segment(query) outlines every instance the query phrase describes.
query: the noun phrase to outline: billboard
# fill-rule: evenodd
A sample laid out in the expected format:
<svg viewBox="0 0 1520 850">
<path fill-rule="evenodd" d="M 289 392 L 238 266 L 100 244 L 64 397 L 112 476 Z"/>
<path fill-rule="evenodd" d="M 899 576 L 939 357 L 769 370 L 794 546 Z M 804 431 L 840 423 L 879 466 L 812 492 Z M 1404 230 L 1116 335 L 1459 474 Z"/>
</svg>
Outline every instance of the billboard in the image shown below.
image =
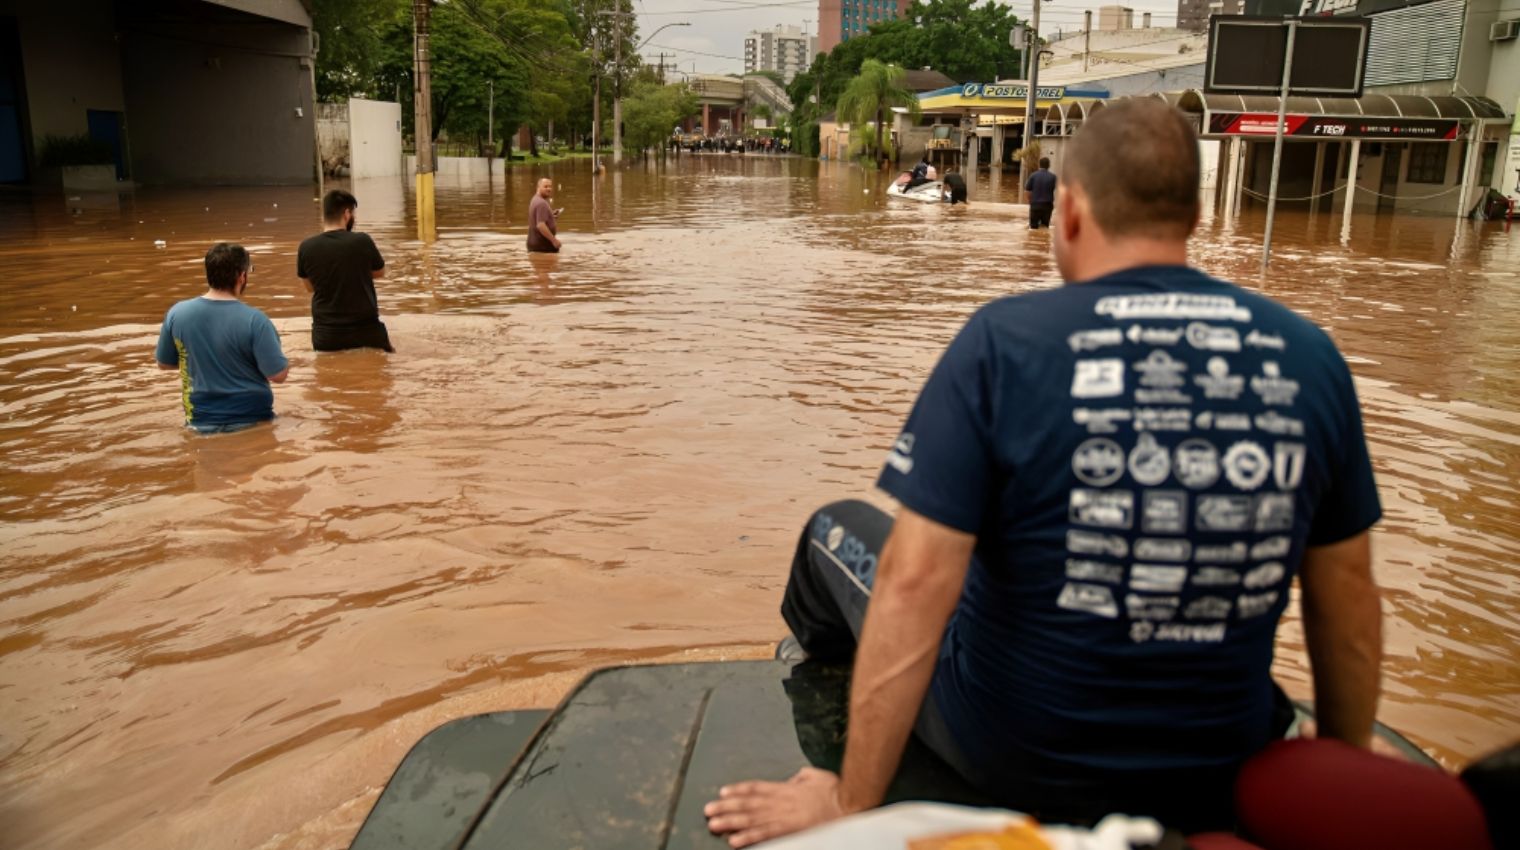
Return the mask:
<svg viewBox="0 0 1520 850">
<path fill-rule="evenodd" d="M 1285 136 L 1296 138 L 1403 140 L 1454 141 L 1462 138 L 1462 126 L 1455 120 L 1365 116 L 1353 118 L 1310 115 L 1286 115 L 1284 130 Z M 1216 112 L 1210 114 L 1209 135 L 1275 136 L 1278 116 L 1274 113 L 1240 113 Z"/>
<path fill-rule="evenodd" d="M 1358 17 L 1292 19 L 1217 15 L 1210 17 L 1210 35 L 1205 74 L 1206 93 L 1276 95 L 1281 91 L 1288 38 L 1288 20 L 1297 21 L 1289 93 L 1298 96 L 1360 97 L 1364 84 L 1367 46 L 1370 36 L 1370 20 Z"/>
</svg>

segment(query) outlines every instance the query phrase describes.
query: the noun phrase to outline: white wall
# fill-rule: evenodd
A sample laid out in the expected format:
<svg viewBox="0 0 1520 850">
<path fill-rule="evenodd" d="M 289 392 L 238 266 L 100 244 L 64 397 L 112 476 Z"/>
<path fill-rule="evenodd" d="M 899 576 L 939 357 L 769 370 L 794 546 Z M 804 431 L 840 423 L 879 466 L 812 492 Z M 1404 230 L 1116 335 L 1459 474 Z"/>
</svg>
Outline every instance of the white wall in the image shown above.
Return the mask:
<svg viewBox="0 0 1520 850">
<path fill-rule="evenodd" d="M 349 100 L 349 148 L 351 160 L 351 173 L 354 179 L 401 175 L 403 166 L 402 156 L 401 107 L 399 103 L 373 101 L 354 98 Z"/>
</svg>

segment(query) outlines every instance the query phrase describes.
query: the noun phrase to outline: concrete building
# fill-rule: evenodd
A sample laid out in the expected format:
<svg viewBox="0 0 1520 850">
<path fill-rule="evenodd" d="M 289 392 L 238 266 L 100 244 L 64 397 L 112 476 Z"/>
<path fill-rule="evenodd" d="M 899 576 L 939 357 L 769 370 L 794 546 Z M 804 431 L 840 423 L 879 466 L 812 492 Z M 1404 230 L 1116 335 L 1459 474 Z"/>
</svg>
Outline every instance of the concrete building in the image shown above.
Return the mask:
<svg viewBox="0 0 1520 850">
<path fill-rule="evenodd" d="M 1099 21 L 1098 26 L 1099 31 L 1105 31 L 1128 30 L 1133 28 L 1134 18 L 1134 9 L 1116 5 L 1099 7 L 1098 14 Z"/>
<path fill-rule="evenodd" d="M 819 0 L 819 40 L 816 48 L 818 52 L 829 52 L 838 44 L 850 38 L 867 34 L 870 25 L 876 22 L 905 16 L 912 0 Z"/>
<path fill-rule="evenodd" d="M 51 138 L 86 137 L 111 149 L 118 180 L 150 184 L 298 184 L 314 180 L 317 168 L 315 132 L 312 21 L 306 0 L 0 0 L 0 182 L 25 183 L 48 177 L 41 164 Z"/>
<path fill-rule="evenodd" d="M 760 71 L 772 71 L 780 74 L 787 83 L 810 66 L 817 51 L 818 36 L 805 34 L 801 28 L 777 25 L 772 31 L 752 31 L 745 40 L 745 73 L 750 74 Z"/>
<path fill-rule="evenodd" d="M 1216 14 L 1227 15 L 1239 15 L 1246 14 L 1246 0 L 1179 0 L 1177 10 L 1177 28 L 1194 31 L 1203 31 L 1207 29 L 1209 17 Z"/>
</svg>

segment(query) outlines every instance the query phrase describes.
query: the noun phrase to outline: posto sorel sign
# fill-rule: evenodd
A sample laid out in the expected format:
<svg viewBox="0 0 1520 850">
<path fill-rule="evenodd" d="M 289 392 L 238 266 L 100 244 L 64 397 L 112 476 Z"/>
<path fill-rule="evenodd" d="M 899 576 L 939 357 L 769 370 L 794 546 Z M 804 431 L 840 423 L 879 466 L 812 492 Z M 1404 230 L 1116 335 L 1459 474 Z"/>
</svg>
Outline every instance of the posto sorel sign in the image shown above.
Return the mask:
<svg viewBox="0 0 1520 850">
<path fill-rule="evenodd" d="M 968 98 L 1009 99 L 1028 99 L 1028 84 L 985 84 L 972 82 L 964 84 L 961 97 Z M 1038 99 L 1059 100 L 1066 96 L 1064 87 L 1056 86 L 1054 87 L 1038 87 L 1036 94 Z"/>
</svg>

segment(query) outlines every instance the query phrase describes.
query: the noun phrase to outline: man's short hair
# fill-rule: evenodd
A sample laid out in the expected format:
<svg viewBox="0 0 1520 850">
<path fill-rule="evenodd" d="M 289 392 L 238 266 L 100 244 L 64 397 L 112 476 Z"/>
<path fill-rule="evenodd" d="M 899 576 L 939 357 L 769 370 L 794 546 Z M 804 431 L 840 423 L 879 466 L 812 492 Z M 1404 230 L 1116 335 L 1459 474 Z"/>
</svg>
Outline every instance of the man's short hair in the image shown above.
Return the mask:
<svg viewBox="0 0 1520 850">
<path fill-rule="evenodd" d="M 238 277 L 251 268 L 251 259 L 245 248 L 235 243 L 220 242 L 214 245 L 206 254 L 205 265 L 208 284 L 212 289 L 231 292 L 235 291 Z"/>
<path fill-rule="evenodd" d="M 345 211 L 355 209 L 358 204 L 355 196 L 345 190 L 333 189 L 325 194 L 322 204 L 323 217 L 325 222 L 336 222 L 341 219 Z"/>
<path fill-rule="evenodd" d="M 1046 169 L 1050 168 L 1050 159 L 1047 157 L 1041 157 L 1038 162 L 1039 168 Z"/>
<path fill-rule="evenodd" d="M 1100 230 L 1111 236 L 1142 236 L 1185 239 L 1192 233 L 1199 215 L 1199 157 L 1196 133 L 1180 111 L 1161 100 L 1147 98 L 1124 99 L 1095 113 L 1075 134 L 1064 158 L 1062 178 L 1067 184 L 1081 187 L 1091 201 L 1091 208 Z"/>
</svg>

